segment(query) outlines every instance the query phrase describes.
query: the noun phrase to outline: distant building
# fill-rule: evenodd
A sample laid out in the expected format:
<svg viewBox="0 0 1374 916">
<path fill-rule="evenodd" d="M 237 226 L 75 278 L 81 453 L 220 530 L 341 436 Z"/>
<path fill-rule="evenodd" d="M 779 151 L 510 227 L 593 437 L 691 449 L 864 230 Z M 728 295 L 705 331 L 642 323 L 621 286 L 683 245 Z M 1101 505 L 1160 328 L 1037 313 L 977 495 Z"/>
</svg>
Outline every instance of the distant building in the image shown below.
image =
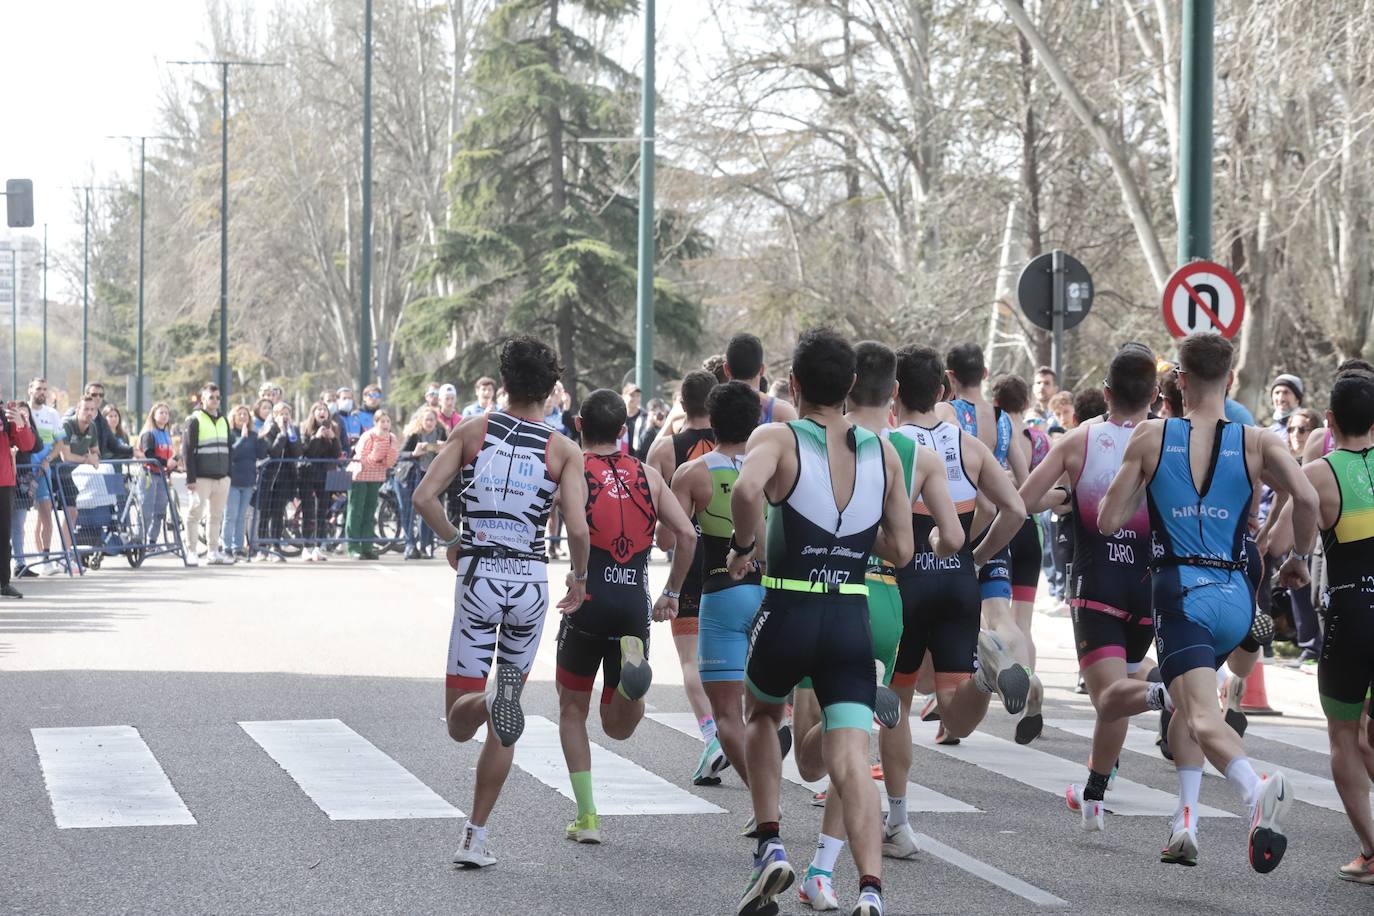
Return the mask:
<svg viewBox="0 0 1374 916">
<path fill-rule="evenodd" d="M 43 246 L 41 240 L 27 235 L 0 235 L 0 326 L 9 327 L 11 312 L 11 302 L 17 285 L 18 297 L 17 307 L 21 325 L 41 321 L 42 301 Z"/>
</svg>

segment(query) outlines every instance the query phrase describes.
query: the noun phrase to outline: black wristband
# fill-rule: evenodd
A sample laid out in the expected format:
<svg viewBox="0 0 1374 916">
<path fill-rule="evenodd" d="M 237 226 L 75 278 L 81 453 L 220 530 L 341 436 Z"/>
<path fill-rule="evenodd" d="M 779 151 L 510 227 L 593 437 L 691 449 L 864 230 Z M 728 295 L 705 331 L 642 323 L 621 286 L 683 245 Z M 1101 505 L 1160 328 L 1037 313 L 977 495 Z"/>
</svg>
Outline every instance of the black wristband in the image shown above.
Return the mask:
<svg viewBox="0 0 1374 916">
<path fill-rule="evenodd" d="M 746 547 L 739 544 L 732 533 L 729 543 L 729 549 L 741 555 L 745 555 L 751 553 L 757 545 L 757 538 Z"/>
</svg>

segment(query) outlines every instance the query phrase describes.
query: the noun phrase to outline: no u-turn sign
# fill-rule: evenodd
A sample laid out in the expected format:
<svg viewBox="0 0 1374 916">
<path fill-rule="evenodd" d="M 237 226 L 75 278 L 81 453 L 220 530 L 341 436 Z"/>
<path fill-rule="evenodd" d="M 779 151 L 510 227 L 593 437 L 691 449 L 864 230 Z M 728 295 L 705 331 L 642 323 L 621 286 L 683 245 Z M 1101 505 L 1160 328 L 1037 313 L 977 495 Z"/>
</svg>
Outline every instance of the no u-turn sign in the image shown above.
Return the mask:
<svg viewBox="0 0 1374 916">
<path fill-rule="evenodd" d="M 1172 336 L 1180 338 L 1199 332 L 1215 332 L 1228 339 L 1233 337 L 1240 328 L 1244 312 L 1244 299 L 1239 283 L 1229 270 L 1213 262 L 1197 261 L 1180 267 L 1168 280 L 1163 294 L 1163 315 L 1165 324 Z"/>
</svg>

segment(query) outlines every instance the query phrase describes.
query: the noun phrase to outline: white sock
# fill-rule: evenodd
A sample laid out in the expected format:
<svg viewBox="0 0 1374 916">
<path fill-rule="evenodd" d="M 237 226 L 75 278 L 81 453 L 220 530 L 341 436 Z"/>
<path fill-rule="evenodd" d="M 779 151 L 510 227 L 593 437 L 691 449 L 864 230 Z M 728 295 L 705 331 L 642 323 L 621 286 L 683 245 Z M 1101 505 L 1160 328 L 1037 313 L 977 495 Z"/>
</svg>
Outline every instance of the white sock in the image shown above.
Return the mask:
<svg viewBox="0 0 1374 916">
<path fill-rule="evenodd" d="M 905 796 L 901 797 L 896 797 L 888 796 L 889 808 L 889 812 L 887 818 L 887 825 L 889 828 L 908 823 L 907 804 L 907 800 Z"/>
<path fill-rule="evenodd" d="M 1228 670 L 1224 668 L 1220 668 L 1216 670 L 1217 688 L 1220 691 L 1223 687 L 1228 677 Z"/>
<path fill-rule="evenodd" d="M 1179 798 L 1174 820 L 1174 830 L 1182 829 L 1185 808 L 1190 809 L 1189 829 L 1196 832 L 1198 803 L 1204 770 L 1200 767 L 1178 767 L 1177 772 L 1179 787 Z"/>
<path fill-rule="evenodd" d="M 699 728 L 705 742 L 708 743 L 717 736 L 717 728 L 713 716 L 708 716 L 699 720 Z"/>
<path fill-rule="evenodd" d="M 480 841 L 485 841 L 489 829 L 485 826 L 476 826 L 469 821 L 465 828 L 471 831 L 475 840 Z"/>
<path fill-rule="evenodd" d="M 811 864 L 812 869 L 830 874 L 833 872 L 839 856 L 845 844 L 845 840 L 832 837 L 821 833 L 819 837 L 815 855 Z"/>
<path fill-rule="evenodd" d="M 974 661 L 975 667 L 975 671 L 973 675 L 972 680 L 977 688 L 982 692 L 988 695 L 995 694 L 995 686 L 994 681 L 988 679 L 989 675 L 982 667 L 976 657 Z M 995 678 L 995 672 L 991 677 Z"/>
<path fill-rule="evenodd" d="M 1261 781 L 1246 756 L 1241 756 L 1234 759 L 1227 767 L 1225 773 L 1226 779 L 1240 791 L 1247 805 L 1254 805 L 1259 793 Z"/>
<path fill-rule="evenodd" d="M 1166 708 L 1167 688 L 1161 683 L 1152 683 L 1148 685 L 1147 689 L 1146 700 L 1147 708 L 1154 711 L 1160 711 Z"/>
</svg>

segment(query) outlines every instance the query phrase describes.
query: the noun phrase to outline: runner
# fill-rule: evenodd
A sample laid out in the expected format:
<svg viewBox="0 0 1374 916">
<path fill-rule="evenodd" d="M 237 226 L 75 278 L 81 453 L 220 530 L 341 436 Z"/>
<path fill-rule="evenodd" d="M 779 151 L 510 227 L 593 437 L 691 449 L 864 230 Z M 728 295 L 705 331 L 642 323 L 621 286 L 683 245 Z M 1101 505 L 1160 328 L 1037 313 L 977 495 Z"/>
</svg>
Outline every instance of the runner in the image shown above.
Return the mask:
<svg viewBox="0 0 1374 916">
<path fill-rule="evenodd" d="M 891 437 L 895 444 L 904 438 L 934 452 L 943 462 L 944 477 L 963 532 L 968 536 L 980 494 L 998 511 L 984 539 L 975 550 L 969 536 L 956 556 L 941 558 L 928 544 L 937 517 L 935 508 L 918 496 L 911 505 L 916 551 L 913 563 L 898 574 L 903 603 L 903 631 L 892 685 L 902 704 L 902 716 L 892 738 L 892 763 L 883 765 L 888 786 L 904 794 L 890 796 L 889 843 L 905 821 L 904 791 L 911 764 L 909 713 L 919 672 L 928 657 L 934 673 L 935 708 L 928 713 L 941 719 L 940 741 L 952 744 L 971 733 L 985 717 L 991 695 L 1024 694 L 1024 669 L 1016 663 L 997 633 L 980 630 L 980 602 L 976 567 L 1009 543 L 1021 526 L 1025 509 L 1008 476 L 1002 471 L 991 451 L 973 436 L 936 414 L 945 372 L 937 350 L 908 345 L 897 352 L 897 427 Z"/>
<path fill-rule="evenodd" d="M 1251 630 L 1255 597 L 1246 576 L 1244 537 L 1258 480 L 1288 494 L 1295 504 L 1294 527 L 1300 553 L 1310 552 L 1315 536 L 1317 497 L 1285 445 L 1274 436 L 1225 421 L 1225 393 L 1232 382 L 1232 344 L 1217 334 L 1194 334 L 1180 343 L 1179 383 L 1188 418 L 1145 421 L 1132 435 L 1121 467 L 1098 507 L 1098 531 L 1109 536 L 1125 526 L 1147 496 L 1152 537 L 1152 587 L 1157 651 L 1163 678 L 1178 713 L 1170 724 L 1169 743 L 1179 775 L 1180 800 L 1169 843 L 1160 855 L 1163 862 L 1193 865 L 1197 860 L 1197 805 L 1204 755 L 1237 789 L 1250 807 L 1249 861 L 1256 872 L 1270 872 L 1281 862 L 1287 843 L 1280 821 L 1292 801 L 1292 789 L 1280 770 L 1261 780 L 1245 755 L 1242 739 L 1226 725 L 1216 698 L 1216 668 Z M 1307 573 L 1296 557 L 1285 563 L 1280 576 L 1286 584 L 1299 584 Z"/>
<path fill-rule="evenodd" d="M 698 663 L 713 722 L 713 747 L 725 753 L 698 774 L 720 782 L 717 773 L 732 763 L 745 785 L 749 785 L 743 715 L 744 673 L 749 627 L 764 597 L 757 568 L 737 580 L 730 575 L 725 564 L 731 539 L 735 534 L 730 505 L 732 487 L 740 472 L 748 439 L 758 425 L 757 394 L 744 382 L 732 382 L 712 388 L 706 405 L 716 445 L 714 449 L 681 465 L 673 476 L 672 489 L 683 509 L 695 518 L 701 535 L 702 579 L 701 584 Z"/>
<path fill-rule="evenodd" d="M 981 441 L 1018 485 L 1027 475 L 1025 456 L 1021 449 L 1012 449 L 1014 427 L 1010 416 L 994 407 L 982 394 L 981 385 L 988 375 L 981 346 L 970 343 L 954 347 L 946 357 L 946 372 L 953 398 L 948 404 L 937 405 L 937 418 L 946 422 L 957 423 L 963 430 Z M 1000 695 L 1008 711 L 1014 715 L 1024 711 L 1028 717 L 1039 717 L 1043 691 L 1031 668 L 1030 650 L 1012 611 L 1011 553 L 1009 547 L 1003 547 L 977 569 L 984 625 L 995 633 L 1014 659 L 1024 670 L 1019 674 L 1012 673 L 1001 682 Z M 980 506 L 972 522 L 973 546 L 977 547 L 986 534 L 986 506 Z M 1018 722 L 1018 741 L 1025 733 L 1034 732 L 1023 743 L 1033 739 L 1038 732 L 1033 726 L 1037 718 L 1032 718 L 1024 730 Z"/>
<path fill-rule="evenodd" d="M 1097 713 L 1086 785 L 1071 785 L 1065 793 L 1070 810 L 1081 813 L 1084 830 L 1104 830 L 1105 808 L 1103 800 L 1128 732 L 1130 715 L 1163 708 L 1166 697 L 1163 685 L 1146 683 L 1144 662 L 1154 634 L 1149 590 L 1148 543 L 1150 529 L 1148 513 L 1142 504 L 1121 529 L 1106 537 L 1097 530 L 1097 507 L 1119 467 L 1135 426 L 1146 420 L 1157 391 L 1154 355 L 1132 348 L 1119 351 L 1110 364 L 1104 392 L 1110 410 L 1107 416 L 1077 427 L 1058 442 L 1021 488 L 1021 495 L 1032 512 L 1069 505 L 1074 523 L 1075 554 L 1069 569 L 1069 593 L 1079 665 Z M 1066 476 L 1071 486 L 1055 485 Z"/>
<path fill-rule="evenodd" d="M 682 586 L 677 615 L 671 620 L 671 632 L 680 663 L 685 691 L 705 743 L 692 778 L 693 784 L 699 786 L 720 784 L 719 772 L 730 764 L 717 738 L 717 728 L 698 668 L 697 650 L 703 557 L 699 529 L 694 532 L 694 559 Z M 673 482 L 676 469 L 712 450 L 715 440 L 707 409 L 707 398 L 717 383 L 713 375 L 703 370 L 694 370 L 684 375 L 679 391 L 678 403 L 682 405 L 684 419 L 682 430 L 671 436 L 657 438 L 650 448 L 646 462 L 658 471 L 664 480 Z"/>
<path fill-rule="evenodd" d="M 565 828 L 567 837 L 580 843 L 602 842 L 592 789 L 590 742 L 585 728 L 597 669 L 602 669 L 601 723 L 608 738 L 628 740 L 645 714 L 644 700 L 652 679 L 647 653 L 651 615 L 646 564 L 660 523 L 680 542 L 689 542 L 695 531 L 657 471 L 622 453 L 619 444 L 627 423 L 626 401 L 610 389 L 599 389 L 583 400 L 576 422 L 583 448 L 588 496 L 585 511 L 591 542 L 586 597 L 578 607 L 562 606 L 556 661 L 556 676 L 560 710 L 560 738 L 577 806 L 577 818 Z M 652 619 L 667 620 L 675 616 L 682 582 L 695 555 L 689 550 L 676 553 L 666 587 L 652 607 Z"/>
<path fill-rule="evenodd" d="M 764 351 L 759 337 L 748 333 L 740 333 L 733 336 L 728 343 L 725 352 L 724 372 L 729 379 L 745 382 L 754 390 L 760 401 L 760 424 L 797 420 L 797 411 L 787 401 L 767 395 L 761 390 L 765 368 Z"/>
<path fill-rule="evenodd" d="M 485 740 L 477 764 L 473 809 L 453 861 L 468 868 L 490 866 L 497 861 L 487 842 L 487 821 L 506 778 L 524 723 L 519 697 L 536 655 L 548 603 L 547 562 L 544 546 L 545 525 L 556 492 L 564 516 L 571 560 L 566 596 L 558 608 L 572 610 L 581 606 L 587 579 L 589 540 L 585 508 L 587 497 L 582 455 L 574 442 L 542 423 L 544 403 L 561 371 L 553 350 L 531 337 L 506 340 L 500 358 L 502 382 L 511 399 L 506 408 L 465 419 L 457 427 L 415 491 L 413 505 L 441 541 L 458 575 L 445 690 L 445 709 L 449 736 L 460 743 L 470 740 L 484 723 L 498 740 Z M 461 531 L 448 519 L 442 499 L 451 482 L 460 481 Z"/>
<path fill-rule="evenodd" d="M 824 750 L 836 791 L 846 799 L 845 820 L 861 884 L 854 916 L 882 916 L 881 839 L 876 827 L 879 806 L 867 759 L 876 680 L 863 577 L 870 554 L 904 567 L 913 555 L 909 503 L 900 482 L 901 464 L 893 447 L 871 432 L 851 425 L 840 412 L 855 378 L 855 353 L 847 342 L 826 328 L 803 333 L 794 351 L 790 381 L 794 399 L 804 419 L 762 426 L 749 438 L 749 457 L 732 489 L 731 510 L 737 531 L 754 532 L 763 523 L 765 496 L 774 507 L 768 518 L 766 597 L 752 625 L 747 669 L 747 755 L 758 842 L 753 873 L 737 908 L 740 914 L 777 913 L 776 897 L 796 879 L 780 839 L 778 800 L 782 761 L 776 735 L 787 695 L 803 677 L 811 676 L 822 713 Z M 751 568 L 759 544 L 734 541 L 727 562 L 732 576 L 741 580 Z"/>
<path fill-rule="evenodd" d="M 866 574 L 869 620 L 875 659 L 880 666 L 879 706 L 886 702 L 890 712 L 880 713 L 879 754 L 891 808 L 884 835 L 883 854 L 897 858 L 913 858 L 918 852 L 915 834 L 906 817 L 906 770 L 911 758 L 909 725 L 898 731 L 902 710 L 897 698 L 888 687 L 894 675 L 903 622 L 903 600 L 898 585 L 898 569 L 877 557 L 869 556 Z M 939 526 L 928 539 L 917 543 L 920 550 L 934 551 L 941 559 L 951 557 L 964 546 L 965 533 L 951 500 L 943 463 L 932 450 L 920 448 L 907 437 L 893 436 L 889 439 L 901 462 L 903 491 L 930 506 Z M 848 399 L 846 417 L 858 427 L 887 438 L 896 382 L 897 357 L 890 348 L 874 341 L 856 344 L 856 380 Z M 846 840 L 843 798 L 838 792 L 828 793 L 816 852 L 799 888 L 800 901 L 819 911 L 839 907 L 833 885 L 833 870 Z M 827 773 L 821 749 L 820 709 L 809 677 L 798 686 L 794 723 L 797 729 L 796 761 L 803 779 L 818 780 Z"/>
</svg>

